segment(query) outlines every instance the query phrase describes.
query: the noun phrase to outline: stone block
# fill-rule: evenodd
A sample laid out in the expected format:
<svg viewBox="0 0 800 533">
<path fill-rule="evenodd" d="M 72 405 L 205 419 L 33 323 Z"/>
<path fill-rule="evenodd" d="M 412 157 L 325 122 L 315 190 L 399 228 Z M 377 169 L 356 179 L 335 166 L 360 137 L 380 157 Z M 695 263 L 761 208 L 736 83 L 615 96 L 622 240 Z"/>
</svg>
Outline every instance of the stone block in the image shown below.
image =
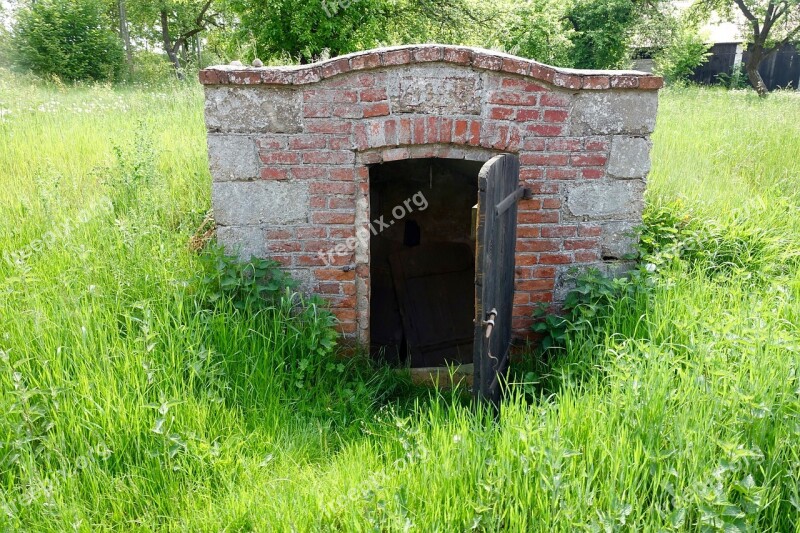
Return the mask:
<svg viewBox="0 0 800 533">
<path fill-rule="evenodd" d="M 612 141 L 607 171 L 609 176 L 620 179 L 643 178 L 648 174 L 651 165 L 650 160 L 651 141 L 643 137 L 615 136 Z"/>
<path fill-rule="evenodd" d="M 571 121 L 571 134 L 576 135 L 606 135 L 613 134 L 646 135 L 652 133 L 655 127 L 658 102 L 658 93 L 651 91 L 606 91 L 600 92 L 586 91 L 578 94 L 575 98 L 572 106 Z"/>
<path fill-rule="evenodd" d="M 403 69 L 390 79 L 389 86 L 393 113 L 421 113 L 437 115 L 480 115 L 482 108 L 483 85 L 481 76 L 473 71 L 462 68 L 445 67 L 430 65 L 419 65 Z"/>
<path fill-rule="evenodd" d="M 610 221 L 602 224 L 601 245 L 601 254 L 604 259 L 622 259 L 627 255 L 635 253 L 638 237 L 635 232 L 636 226 L 641 224 L 641 221 Z"/>
<path fill-rule="evenodd" d="M 641 180 L 627 180 L 625 181 L 601 181 L 571 184 L 567 189 L 565 202 L 566 208 L 565 218 L 576 218 L 584 220 L 611 220 L 623 218 L 628 219 L 634 219 L 641 216 L 644 200 L 643 200 L 645 185 Z"/>
<path fill-rule="evenodd" d="M 259 162 L 257 149 L 254 140 L 249 137 L 237 135 L 220 135 L 210 134 L 207 141 L 210 169 L 213 179 L 218 182 L 229 181 L 243 181 L 257 178 L 259 174 Z"/>
<path fill-rule="evenodd" d="M 255 86 L 247 87 L 229 87 L 207 86 L 206 91 L 205 113 L 207 129 L 212 132 L 254 133 L 259 132 L 284 133 L 296 133 L 302 131 L 302 93 L 293 89 Z"/>
<path fill-rule="evenodd" d="M 309 215 L 309 199 L 308 184 L 302 183 L 267 181 L 255 181 L 253 182 L 221 182 L 212 184 L 212 198 L 215 220 L 220 226 L 242 226 L 266 224 L 290 224 L 307 223 Z"/>
<path fill-rule="evenodd" d="M 267 256 L 266 240 L 265 235 L 265 228 L 261 226 L 219 226 L 217 229 L 217 240 L 224 248 L 226 252 L 231 255 L 236 255 L 242 259 L 247 260 L 253 257 L 263 258 Z"/>
<path fill-rule="evenodd" d="M 287 272 L 294 280 L 298 282 L 298 286 L 296 287 L 296 291 L 306 294 L 310 294 L 314 291 L 314 286 L 316 282 L 313 270 L 305 268 L 299 268 L 297 269 L 288 269 Z"/>
</svg>

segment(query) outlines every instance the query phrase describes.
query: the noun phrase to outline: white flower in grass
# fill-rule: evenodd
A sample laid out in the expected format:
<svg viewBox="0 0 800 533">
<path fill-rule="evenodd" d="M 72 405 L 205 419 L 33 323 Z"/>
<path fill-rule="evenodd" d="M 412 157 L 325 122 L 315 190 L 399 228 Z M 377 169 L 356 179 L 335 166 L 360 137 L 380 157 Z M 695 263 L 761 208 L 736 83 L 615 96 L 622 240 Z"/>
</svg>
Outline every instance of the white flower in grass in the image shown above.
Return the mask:
<svg viewBox="0 0 800 533">
<path fill-rule="evenodd" d="M 648 263 L 645 267 L 646 271 L 649 273 L 653 273 L 657 270 L 657 266 L 656 265 L 652 263 Z"/>
</svg>

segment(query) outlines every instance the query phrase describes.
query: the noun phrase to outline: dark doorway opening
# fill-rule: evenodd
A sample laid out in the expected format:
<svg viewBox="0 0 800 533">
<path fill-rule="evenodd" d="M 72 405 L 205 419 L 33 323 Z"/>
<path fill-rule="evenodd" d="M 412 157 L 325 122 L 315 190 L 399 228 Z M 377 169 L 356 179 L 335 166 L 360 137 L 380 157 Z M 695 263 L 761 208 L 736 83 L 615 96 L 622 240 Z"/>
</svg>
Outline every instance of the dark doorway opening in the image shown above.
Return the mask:
<svg viewBox="0 0 800 533">
<path fill-rule="evenodd" d="M 370 242 L 370 332 L 372 356 L 394 365 L 422 368 L 472 364 L 473 360 L 475 297 L 475 207 L 478 193 L 478 175 L 484 163 L 464 160 L 419 159 L 398 161 L 370 167 L 370 218 L 372 222 Z"/>
</svg>

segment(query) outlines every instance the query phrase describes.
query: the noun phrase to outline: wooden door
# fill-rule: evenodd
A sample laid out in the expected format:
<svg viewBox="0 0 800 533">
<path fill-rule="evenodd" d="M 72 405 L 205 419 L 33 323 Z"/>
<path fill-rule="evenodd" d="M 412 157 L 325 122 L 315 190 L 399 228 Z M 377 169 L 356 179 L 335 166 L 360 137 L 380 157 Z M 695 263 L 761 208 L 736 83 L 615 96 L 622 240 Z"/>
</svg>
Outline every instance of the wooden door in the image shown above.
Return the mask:
<svg viewBox="0 0 800 533">
<path fill-rule="evenodd" d="M 515 272 L 515 263 L 517 204 L 520 199 L 529 196 L 529 191 L 519 186 L 519 159 L 512 155 L 499 155 L 486 163 L 479 174 L 478 212 L 476 234 L 475 322 L 473 391 L 476 398 L 498 406 L 502 395 L 502 388 L 508 368 L 510 354 Z"/>
</svg>

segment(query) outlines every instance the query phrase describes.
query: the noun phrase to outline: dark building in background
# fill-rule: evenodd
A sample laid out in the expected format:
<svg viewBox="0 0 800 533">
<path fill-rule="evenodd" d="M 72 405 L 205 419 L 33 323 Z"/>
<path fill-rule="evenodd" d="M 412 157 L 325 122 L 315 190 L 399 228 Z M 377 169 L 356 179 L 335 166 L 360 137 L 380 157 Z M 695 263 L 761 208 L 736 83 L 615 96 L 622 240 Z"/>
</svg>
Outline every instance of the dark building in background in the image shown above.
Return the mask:
<svg viewBox="0 0 800 533">
<path fill-rule="evenodd" d="M 698 83 L 707 84 L 725 83 L 732 77 L 738 66 L 745 64 L 749 58 L 748 52 L 743 50 L 742 43 L 714 43 L 710 50 L 711 54 L 707 63 L 697 68 L 691 80 Z M 786 45 L 763 61 L 758 70 L 769 90 L 784 88 L 798 89 L 800 85 L 800 53 L 795 45 Z"/>
</svg>

